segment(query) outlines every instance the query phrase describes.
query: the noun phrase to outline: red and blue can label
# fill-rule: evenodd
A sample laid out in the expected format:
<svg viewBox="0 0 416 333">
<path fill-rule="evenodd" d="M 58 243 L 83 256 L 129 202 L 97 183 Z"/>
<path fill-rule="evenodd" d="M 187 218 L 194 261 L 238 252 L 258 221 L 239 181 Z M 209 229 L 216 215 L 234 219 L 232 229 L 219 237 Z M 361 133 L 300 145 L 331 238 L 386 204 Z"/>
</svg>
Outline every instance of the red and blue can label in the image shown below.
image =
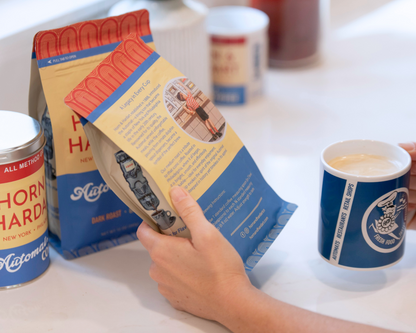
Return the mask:
<svg viewBox="0 0 416 333">
<path fill-rule="evenodd" d="M 45 176 L 43 148 L 28 158 L 12 163 L 0 165 L 0 288 L 19 285 L 32 280 L 42 274 L 49 266 L 47 209 L 45 191 Z"/>
</svg>

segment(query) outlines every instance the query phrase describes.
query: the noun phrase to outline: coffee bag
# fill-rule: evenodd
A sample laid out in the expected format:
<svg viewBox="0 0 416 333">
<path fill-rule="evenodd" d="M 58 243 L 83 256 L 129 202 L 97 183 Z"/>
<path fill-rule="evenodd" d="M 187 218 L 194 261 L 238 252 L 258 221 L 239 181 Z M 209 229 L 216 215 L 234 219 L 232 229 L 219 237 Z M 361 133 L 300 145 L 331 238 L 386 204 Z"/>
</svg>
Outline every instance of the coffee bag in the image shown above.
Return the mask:
<svg viewBox="0 0 416 333">
<path fill-rule="evenodd" d="M 48 210 L 51 243 L 67 259 L 91 253 L 136 239 L 135 232 L 141 221 L 111 190 L 99 174 L 92 154 L 90 145 L 77 115 L 63 103 L 64 97 L 94 68 L 131 32 L 138 34 L 150 47 L 154 48 L 146 9 L 115 17 L 78 23 L 62 28 L 39 32 L 34 38 L 29 99 L 29 114 L 40 121 L 44 127 L 47 143 L 44 152 L 45 157 Z M 101 73 L 104 77 L 111 75 L 105 66 Z M 94 81 L 90 80 L 87 85 L 95 85 Z"/>
<path fill-rule="evenodd" d="M 244 145 L 209 98 L 192 82 L 147 45 L 135 34 L 131 34 L 76 87 L 65 97 L 65 103 L 85 119 L 83 123 L 98 167 L 105 180 L 120 198 L 135 212 L 148 215 L 145 219 L 153 228 L 156 224 L 163 233 L 174 236 L 191 237 L 189 230 L 174 210 L 168 192 L 172 186 L 183 186 L 197 200 L 207 218 L 236 249 L 244 261 L 246 270 L 251 270 L 280 233 L 297 206 L 281 199 L 264 180 L 259 170 Z M 104 67 L 111 75 L 101 75 Z"/>
</svg>

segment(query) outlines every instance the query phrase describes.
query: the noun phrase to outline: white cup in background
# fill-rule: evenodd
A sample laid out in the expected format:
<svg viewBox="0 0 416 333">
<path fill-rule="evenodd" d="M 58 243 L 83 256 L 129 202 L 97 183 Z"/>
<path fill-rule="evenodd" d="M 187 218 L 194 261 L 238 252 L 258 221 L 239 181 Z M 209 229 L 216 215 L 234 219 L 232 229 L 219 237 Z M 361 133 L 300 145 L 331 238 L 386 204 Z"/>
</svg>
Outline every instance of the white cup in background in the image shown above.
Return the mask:
<svg viewBox="0 0 416 333">
<path fill-rule="evenodd" d="M 261 95 L 263 90 L 263 78 L 267 65 L 267 31 L 269 23 L 269 17 L 261 11 L 252 8 L 239 6 L 224 6 L 210 9 L 207 19 L 207 29 L 211 39 L 211 58 L 214 89 L 214 99 L 216 104 L 229 105 L 241 105 L 247 103 L 256 96 Z"/>
</svg>

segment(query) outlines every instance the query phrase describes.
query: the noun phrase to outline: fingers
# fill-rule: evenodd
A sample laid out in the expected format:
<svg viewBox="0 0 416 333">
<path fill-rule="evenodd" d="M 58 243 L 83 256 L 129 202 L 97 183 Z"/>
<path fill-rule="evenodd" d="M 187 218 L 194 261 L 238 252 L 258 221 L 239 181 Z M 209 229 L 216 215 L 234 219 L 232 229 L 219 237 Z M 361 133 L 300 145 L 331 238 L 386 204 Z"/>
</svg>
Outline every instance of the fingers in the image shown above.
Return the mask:
<svg viewBox="0 0 416 333">
<path fill-rule="evenodd" d="M 173 308 L 180 311 L 184 311 L 184 309 L 180 301 L 176 295 L 173 289 L 163 284 L 158 283 L 158 290 L 161 295 L 165 298 L 166 298 Z"/>
<path fill-rule="evenodd" d="M 407 143 L 400 143 L 399 146 L 406 150 L 410 155 L 413 161 L 416 161 L 416 143 L 414 142 L 409 142 Z"/>
<path fill-rule="evenodd" d="M 201 228 L 205 225 L 211 225 L 206 219 L 199 205 L 186 190 L 180 187 L 173 187 L 170 192 L 171 199 L 178 213 L 183 220 L 186 225 L 189 229 L 193 237 L 199 232 L 201 232 Z"/>
<path fill-rule="evenodd" d="M 410 222 L 407 228 L 410 230 L 416 230 L 416 217 L 414 217 Z"/>
<path fill-rule="evenodd" d="M 399 146 L 406 150 L 410 155 L 413 162 L 412 164 L 411 171 L 411 175 L 416 175 L 416 143 L 414 142 L 410 142 L 406 143 L 400 143 Z"/>
<path fill-rule="evenodd" d="M 399 146 L 406 150 L 410 155 L 412 159 L 411 174 L 409 188 L 410 188 L 409 199 L 409 206 L 413 204 L 416 204 L 416 155 L 416 143 L 414 142 L 409 142 L 407 143 L 403 143 L 399 144 Z"/>
<path fill-rule="evenodd" d="M 147 251 L 151 252 L 155 245 L 159 243 L 163 237 L 167 237 L 165 236 L 160 234 L 152 229 L 147 223 L 143 221 L 139 227 L 137 231 L 137 236 L 140 241 L 146 249 Z"/>
<path fill-rule="evenodd" d="M 412 190 L 416 190 L 416 177 L 411 177 L 410 180 L 409 188 Z"/>
<path fill-rule="evenodd" d="M 152 263 L 149 270 L 149 274 L 150 278 L 159 284 L 161 284 L 165 285 L 165 284 L 170 281 L 166 281 L 166 279 L 170 278 L 168 273 L 162 267 L 156 263 L 152 261 Z"/>
<path fill-rule="evenodd" d="M 415 211 L 411 211 L 408 215 L 408 219 L 410 220 L 407 224 L 407 229 L 411 229 L 416 230 L 416 216 Z"/>
<path fill-rule="evenodd" d="M 412 190 L 410 190 L 409 193 L 409 204 L 416 204 L 416 191 Z"/>
<path fill-rule="evenodd" d="M 158 285 L 158 290 L 161 295 L 166 298 L 169 302 L 175 309 L 183 311 L 184 310 L 179 299 L 175 293 L 175 289 L 171 287 L 172 284 L 171 277 L 168 272 L 165 271 L 160 267 L 153 262 L 149 271 L 149 275 Z"/>
</svg>

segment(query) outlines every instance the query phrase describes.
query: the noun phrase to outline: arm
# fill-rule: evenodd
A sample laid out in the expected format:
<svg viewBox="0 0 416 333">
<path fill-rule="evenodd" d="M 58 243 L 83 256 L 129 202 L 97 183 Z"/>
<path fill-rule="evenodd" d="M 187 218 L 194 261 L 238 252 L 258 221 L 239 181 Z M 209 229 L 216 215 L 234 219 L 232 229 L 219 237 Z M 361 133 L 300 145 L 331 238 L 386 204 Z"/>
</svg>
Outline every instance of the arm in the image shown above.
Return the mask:
<svg viewBox="0 0 416 333">
<path fill-rule="evenodd" d="M 183 109 L 186 110 L 184 111 L 191 115 L 195 114 L 195 111 L 193 111 L 187 108 L 187 106 L 183 105 Z"/>
<path fill-rule="evenodd" d="M 191 94 L 191 92 L 188 88 L 188 87 L 183 84 L 179 79 L 178 81 L 177 81 L 179 85 L 180 85 L 185 89 L 188 94 Z"/>
<path fill-rule="evenodd" d="M 144 223 L 138 228 L 137 234 L 144 247 L 148 250 L 153 261 L 149 273 L 151 278 L 157 282 L 159 291 L 171 304 L 176 309 L 188 312 L 201 317 L 220 322 L 235 333 L 272 332 L 338 333 L 349 332 L 372 333 L 388 331 L 382 329 L 332 318 L 301 309 L 274 299 L 252 286 L 245 272 L 243 263 L 237 252 L 215 227 L 206 220 L 201 209 L 193 198 L 182 188 L 176 187 L 171 190 L 171 197 L 173 204 L 192 234 L 192 240 L 158 234 Z"/>
<path fill-rule="evenodd" d="M 412 159 L 411 173 L 409 189 L 410 189 L 409 194 L 409 203 L 408 210 L 412 213 L 413 217 L 410 221 L 407 222 L 407 229 L 416 229 L 416 214 L 413 213 L 416 209 L 416 142 L 408 142 L 410 143 L 398 144 L 409 153 Z"/>
</svg>

